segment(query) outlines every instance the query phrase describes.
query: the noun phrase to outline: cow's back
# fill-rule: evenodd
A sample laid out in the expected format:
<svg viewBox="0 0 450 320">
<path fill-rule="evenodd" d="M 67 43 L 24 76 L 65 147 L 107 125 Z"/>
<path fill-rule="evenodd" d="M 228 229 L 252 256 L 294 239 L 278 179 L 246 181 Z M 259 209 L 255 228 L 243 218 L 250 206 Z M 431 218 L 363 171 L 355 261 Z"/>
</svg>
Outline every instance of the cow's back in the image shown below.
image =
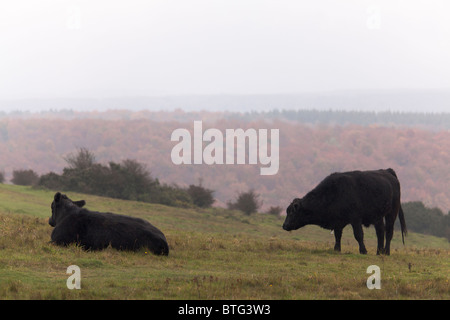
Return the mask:
<svg viewBox="0 0 450 320">
<path fill-rule="evenodd" d="M 349 175 L 355 179 L 356 188 L 355 190 L 358 198 L 363 199 L 365 204 L 370 204 L 377 207 L 387 205 L 382 203 L 395 197 L 399 196 L 399 183 L 396 177 L 386 170 L 377 170 L 375 171 L 360 171 L 350 172 Z"/>
<path fill-rule="evenodd" d="M 372 224 L 376 220 L 394 210 L 396 204 L 400 198 L 400 188 L 399 183 L 395 175 L 388 170 L 375 170 L 373 171 L 354 171 L 338 173 L 334 173 L 328 176 L 303 198 L 305 206 L 316 212 L 320 212 L 325 216 L 333 216 L 337 220 L 348 223 L 355 219 L 362 219 L 364 225 Z"/>
<path fill-rule="evenodd" d="M 87 249 L 100 250 L 105 248 L 110 245 L 114 248 L 125 250 L 134 250 L 145 247 L 167 254 L 168 250 L 167 240 L 162 232 L 147 221 L 142 219 L 113 213 L 95 212 L 84 209 L 67 217 L 56 227 L 52 233 L 52 240 L 60 244 L 66 244 L 75 242 Z"/>
</svg>

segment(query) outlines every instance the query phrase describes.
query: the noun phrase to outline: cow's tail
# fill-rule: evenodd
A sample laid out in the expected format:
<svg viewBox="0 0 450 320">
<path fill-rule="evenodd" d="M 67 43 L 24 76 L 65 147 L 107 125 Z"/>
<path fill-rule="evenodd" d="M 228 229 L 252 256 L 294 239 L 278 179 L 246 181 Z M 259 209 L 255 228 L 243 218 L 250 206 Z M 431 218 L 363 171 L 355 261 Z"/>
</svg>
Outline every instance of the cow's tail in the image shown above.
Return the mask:
<svg viewBox="0 0 450 320">
<path fill-rule="evenodd" d="M 405 237 L 407 233 L 407 229 L 405 220 L 404 215 L 401 204 L 400 203 L 399 210 L 399 219 L 401 227 L 402 236 L 402 240 L 403 244 L 405 244 L 404 239 L 404 235 Z"/>
<path fill-rule="evenodd" d="M 407 229 L 403 211 L 402 209 L 401 202 L 399 205 L 399 217 L 401 228 L 402 236 L 402 240 L 403 244 L 405 243 L 404 240 L 404 235 L 405 237 L 407 233 Z M 398 180 L 398 178 L 395 172 L 392 168 L 388 168 L 387 171 L 391 174 Z"/>
</svg>

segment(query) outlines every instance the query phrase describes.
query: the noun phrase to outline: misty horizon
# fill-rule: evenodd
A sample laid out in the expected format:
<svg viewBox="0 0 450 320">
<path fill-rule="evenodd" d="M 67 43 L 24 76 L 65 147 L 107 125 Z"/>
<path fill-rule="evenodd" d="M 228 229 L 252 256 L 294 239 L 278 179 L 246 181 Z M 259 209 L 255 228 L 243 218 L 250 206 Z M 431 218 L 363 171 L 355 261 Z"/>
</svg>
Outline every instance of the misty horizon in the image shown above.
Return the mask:
<svg viewBox="0 0 450 320">
<path fill-rule="evenodd" d="M 64 109 L 66 103 L 79 110 L 116 108 L 137 109 L 148 108 L 234 110 L 301 108 L 357 110 L 381 110 L 447 112 L 450 107 L 450 21 L 447 16 L 450 9 L 450 3 L 441 0 L 431 3 L 420 0 L 408 1 L 350 1 L 343 3 L 326 0 L 307 2 L 288 0 L 207 1 L 203 0 L 134 2 L 112 1 L 50 1 L 41 4 L 28 0 L 0 3 L 0 42 L 3 48 L 0 63 L 0 111 Z"/>
<path fill-rule="evenodd" d="M 134 111 L 146 110 L 151 111 L 169 111 L 182 110 L 186 112 L 203 111 L 219 111 L 240 112 L 286 110 L 352 111 L 373 112 L 401 112 L 424 113 L 450 113 L 450 89 L 447 90 L 346 90 L 330 92 L 324 92 L 297 94 L 217 94 L 203 95 L 199 94 L 123 97 L 97 98 L 60 98 L 0 99 L 0 111 L 9 112 L 43 112 L 53 110 L 70 110 L 83 112 L 90 111 L 125 110 Z"/>
</svg>

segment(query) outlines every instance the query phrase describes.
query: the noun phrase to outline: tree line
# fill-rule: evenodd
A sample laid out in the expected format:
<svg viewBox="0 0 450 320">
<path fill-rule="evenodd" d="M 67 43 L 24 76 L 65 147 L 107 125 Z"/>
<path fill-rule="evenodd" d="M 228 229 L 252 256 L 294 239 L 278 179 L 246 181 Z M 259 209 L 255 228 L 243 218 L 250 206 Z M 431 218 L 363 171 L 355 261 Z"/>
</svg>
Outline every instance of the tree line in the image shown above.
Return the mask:
<svg viewBox="0 0 450 320">
<path fill-rule="evenodd" d="M 213 196 L 214 190 L 203 187 L 201 179 L 198 185 L 192 184 L 185 188 L 175 185 L 161 184 L 157 178 L 153 178 L 149 170 L 142 164 L 135 160 L 126 159 L 119 163 L 111 161 L 106 165 L 96 162 L 94 154 L 85 148 L 80 148 L 76 154 L 71 154 L 65 158 L 67 165 L 63 170 L 62 174 L 51 172 L 40 176 L 32 170 L 14 170 L 11 182 L 17 185 L 30 185 L 57 191 L 62 190 L 108 197 L 113 198 L 163 204 L 168 206 L 210 208 L 215 201 Z M 450 213 L 444 214 L 440 208 L 427 208 L 420 200 L 402 203 L 406 218 L 408 230 L 419 233 L 432 235 L 447 238 L 450 242 Z M 228 209 L 241 211 L 248 215 L 258 212 L 263 203 L 258 193 L 252 190 L 238 193 L 235 200 L 226 202 Z M 279 216 L 284 209 L 279 206 L 272 206 L 265 213 Z M 5 174 L 0 171 L 0 183 L 5 182 Z"/>
<path fill-rule="evenodd" d="M 158 179 L 153 177 L 145 165 L 135 160 L 127 159 L 119 163 L 111 161 L 107 164 L 96 163 L 95 155 L 86 148 L 80 148 L 76 154 L 71 154 L 65 158 L 67 165 L 63 170 L 62 175 L 51 172 L 40 177 L 36 185 L 53 190 L 63 190 L 103 196 L 118 199 L 140 201 L 178 207 L 189 206 L 209 207 L 214 203 L 213 191 L 201 186 L 190 185 L 187 189 L 176 185 L 162 184 Z"/>
<path fill-rule="evenodd" d="M 401 204 L 404 212 L 408 230 L 410 230 L 419 233 L 443 237 L 450 241 L 450 211 L 448 214 L 444 214 L 440 208 L 427 208 L 421 201 L 412 201 Z M 400 228 L 399 222 L 396 221 L 397 228 Z"/>
<path fill-rule="evenodd" d="M 34 113 L 29 111 L 16 111 L 8 113 L 0 110 L 0 119 L 5 118 L 25 119 L 46 118 L 79 119 L 128 120 L 137 118 L 155 121 L 178 121 L 189 122 L 204 118 L 220 120 L 220 119 L 253 121 L 264 120 L 285 120 L 307 124 L 323 124 L 346 125 L 353 124 L 365 126 L 369 126 L 375 124 L 386 126 L 395 126 L 424 127 L 436 129 L 450 129 L 450 112 L 434 112 L 378 111 L 346 110 L 320 110 L 312 108 L 303 109 L 275 108 L 276 109 L 265 111 L 228 112 L 196 111 L 185 112 L 178 110 L 173 112 L 167 111 L 153 111 L 143 110 L 139 111 L 123 110 L 109 110 L 105 112 L 86 112 L 74 111 L 70 109 L 42 111 L 38 113 Z M 0 125 L 0 137 L 5 133 L 4 128 Z"/>
<path fill-rule="evenodd" d="M 111 161 L 106 165 L 96 162 L 95 155 L 86 148 L 80 148 L 76 154 L 71 154 L 65 158 L 67 165 L 63 170 L 62 174 L 51 172 L 40 176 L 33 170 L 14 170 L 11 182 L 17 185 L 24 185 L 42 187 L 52 190 L 60 190 L 76 192 L 126 200 L 140 201 L 178 207 L 194 207 L 207 208 L 212 206 L 215 201 L 213 195 L 214 191 L 203 186 L 201 179 L 198 185 L 191 184 L 186 188 L 175 185 L 161 184 L 158 179 L 153 177 L 144 164 L 132 159 L 127 159 L 119 163 Z M 236 200 L 228 202 L 228 209 L 239 210 L 248 215 L 257 212 L 262 204 L 258 199 L 259 195 L 251 191 L 239 193 Z M 267 213 L 278 215 L 281 211 L 281 207 L 271 207 Z M 4 182 L 5 178 L 4 174 L 0 171 L 0 183 Z"/>
<path fill-rule="evenodd" d="M 254 111 L 242 113 L 231 113 L 226 116 L 231 119 L 243 119 L 251 121 L 258 119 L 271 119 L 295 121 L 295 122 L 313 124 L 331 124 L 344 125 L 355 124 L 363 126 L 368 126 L 373 124 L 394 126 L 398 125 L 419 127 L 422 126 L 437 129 L 450 129 L 450 113 L 426 113 L 404 112 L 380 111 L 381 112 L 369 111 L 324 110 L 307 109 L 289 110 L 280 110 L 277 109 L 269 111 Z"/>
</svg>

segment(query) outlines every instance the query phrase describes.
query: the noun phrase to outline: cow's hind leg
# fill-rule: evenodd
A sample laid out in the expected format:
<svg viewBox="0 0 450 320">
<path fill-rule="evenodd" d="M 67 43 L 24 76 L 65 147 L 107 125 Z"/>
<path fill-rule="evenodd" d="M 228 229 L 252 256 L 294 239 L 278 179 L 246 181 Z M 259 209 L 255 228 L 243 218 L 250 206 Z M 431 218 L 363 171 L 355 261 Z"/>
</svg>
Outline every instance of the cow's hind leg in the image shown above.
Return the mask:
<svg viewBox="0 0 450 320">
<path fill-rule="evenodd" d="M 375 228 L 378 242 L 377 249 L 377 255 L 385 253 L 384 252 L 384 244 L 385 230 L 385 226 L 382 218 L 378 223 L 375 224 Z"/>
<path fill-rule="evenodd" d="M 334 231 L 335 239 L 335 243 L 334 250 L 340 252 L 341 250 L 341 245 L 342 229 L 337 228 L 337 229 L 332 230 Z"/>
<path fill-rule="evenodd" d="M 358 241 L 359 245 L 359 252 L 362 254 L 367 254 L 367 250 L 366 249 L 363 241 L 364 235 L 361 222 L 357 222 L 359 223 L 352 223 L 353 231 L 355 239 Z"/>
<path fill-rule="evenodd" d="M 390 255 L 390 243 L 393 237 L 394 230 L 394 226 L 395 218 L 393 219 L 392 220 L 391 216 L 386 216 L 386 243 L 385 247 L 384 252 L 386 255 Z"/>
</svg>

